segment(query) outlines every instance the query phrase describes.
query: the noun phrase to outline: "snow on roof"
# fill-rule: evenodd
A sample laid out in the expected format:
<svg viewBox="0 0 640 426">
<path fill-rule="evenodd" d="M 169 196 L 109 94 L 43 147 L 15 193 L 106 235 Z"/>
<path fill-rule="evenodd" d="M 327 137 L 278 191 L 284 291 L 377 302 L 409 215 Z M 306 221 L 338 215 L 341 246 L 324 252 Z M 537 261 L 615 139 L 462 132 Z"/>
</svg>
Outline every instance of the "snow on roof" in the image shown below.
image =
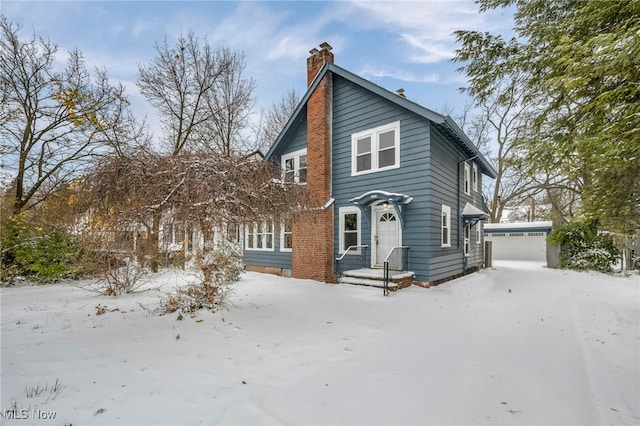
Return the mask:
<svg viewBox="0 0 640 426">
<path fill-rule="evenodd" d="M 518 230 L 524 230 L 522 229 L 530 230 L 534 229 L 545 230 L 550 230 L 552 227 L 552 221 L 538 221 L 536 222 L 523 222 L 501 223 L 486 223 L 484 226 L 485 231 L 489 231 L 493 230 L 497 231 Z"/>
<path fill-rule="evenodd" d="M 487 218 L 489 217 L 487 213 L 484 211 L 474 206 L 468 202 L 467 202 L 462 212 L 462 216 L 470 217 L 474 217 Z"/>
</svg>

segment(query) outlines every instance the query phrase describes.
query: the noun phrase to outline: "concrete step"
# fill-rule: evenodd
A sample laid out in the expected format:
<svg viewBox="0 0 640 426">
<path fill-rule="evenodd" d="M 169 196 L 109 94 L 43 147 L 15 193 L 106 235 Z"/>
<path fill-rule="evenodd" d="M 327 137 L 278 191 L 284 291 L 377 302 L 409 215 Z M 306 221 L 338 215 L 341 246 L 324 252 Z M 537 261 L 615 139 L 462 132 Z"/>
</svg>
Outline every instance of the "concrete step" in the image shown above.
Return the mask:
<svg viewBox="0 0 640 426">
<path fill-rule="evenodd" d="M 340 279 L 340 283 L 356 285 L 369 286 L 383 288 L 384 286 L 384 271 L 381 269 L 376 269 L 365 268 L 361 269 L 345 271 Z M 391 291 L 410 286 L 416 273 L 409 271 L 390 271 L 390 281 L 388 287 Z"/>
<path fill-rule="evenodd" d="M 384 284 L 383 280 L 376 279 L 358 278 L 360 277 L 343 276 L 340 281 L 340 284 L 346 284 L 366 286 L 374 287 L 383 288 Z M 389 289 L 398 289 L 398 284 L 394 282 L 389 282 Z"/>
</svg>

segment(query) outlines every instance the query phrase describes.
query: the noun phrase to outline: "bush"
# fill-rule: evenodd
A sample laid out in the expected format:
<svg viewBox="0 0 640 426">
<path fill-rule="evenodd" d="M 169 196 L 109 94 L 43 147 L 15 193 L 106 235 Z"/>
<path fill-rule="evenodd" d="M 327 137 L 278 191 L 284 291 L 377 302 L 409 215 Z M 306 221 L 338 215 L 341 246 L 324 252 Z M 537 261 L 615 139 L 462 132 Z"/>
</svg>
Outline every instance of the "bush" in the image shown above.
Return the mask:
<svg viewBox="0 0 640 426">
<path fill-rule="evenodd" d="M 244 269 L 244 265 L 242 261 L 242 250 L 238 244 L 226 241 L 216 245 L 214 249 L 200 254 L 197 258 L 196 265 L 199 276 L 199 282 L 195 284 L 190 284 L 175 291 L 161 307 L 162 313 L 171 313 L 179 310 L 183 313 L 193 313 L 201 309 L 206 309 L 213 312 L 224 304 L 229 292 L 229 285 L 238 280 Z"/>
<path fill-rule="evenodd" d="M 213 250 L 207 251 L 198 256 L 197 266 L 201 273 L 201 281 L 206 284 L 217 286 L 227 285 L 238 280 L 244 269 L 241 247 L 236 243 L 225 241 L 216 245 Z"/>
<path fill-rule="evenodd" d="M 49 282 L 61 277 L 76 276 L 80 271 L 77 265 L 81 252 L 80 247 L 75 237 L 60 227 L 52 227 L 44 229 L 32 223 L 26 215 L 20 214 L 9 218 L 2 226 L 2 267 L 4 272 L 11 276 L 21 275 L 34 278 L 45 282 Z"/>
<path fill-rule="evenodd" d="M 581 270 L 593 270 L 608 273 L 612 271 L 612 265 L 616 260 L 620 253 L 613 243 L 613 239 L 611 235 L 598 230 L 598 224 L 597 220 L 576 221 L 565 227 L 552 232 L 548 239 L 551 243 L 557 243 L 561 245 L 560 262 L 560 267 Z"/>
<path fill-rule="evenodd" d="M 123 264 L 116 265 L 106 271 L 102 279 L 102 294 L 109 296 L 117 296 L 123 293 L 132 293 L 138 291 L 145 282 L 144 278 L 149 275 L 149 270 L 143 265 L 131 258 L 124 259 Z"/>
</svg>

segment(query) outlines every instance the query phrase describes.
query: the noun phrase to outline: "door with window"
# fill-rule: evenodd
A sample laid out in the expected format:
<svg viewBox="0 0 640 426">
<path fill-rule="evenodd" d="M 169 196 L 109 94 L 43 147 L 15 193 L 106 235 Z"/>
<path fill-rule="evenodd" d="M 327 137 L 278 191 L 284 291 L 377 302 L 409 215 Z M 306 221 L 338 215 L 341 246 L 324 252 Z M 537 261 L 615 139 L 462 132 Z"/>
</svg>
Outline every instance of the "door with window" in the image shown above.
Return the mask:
<svg viewBox="0 0 640 426">
<path fill-rule="evenodd" d="M 386 257 L 393 248 L 400 245 L 400 224 L 395 212 L 390 206 L 383 207 L 374 207 L 375 227 L 373 234 L 373 257 L 376 267 L 382 267 Z"/>
</svg>

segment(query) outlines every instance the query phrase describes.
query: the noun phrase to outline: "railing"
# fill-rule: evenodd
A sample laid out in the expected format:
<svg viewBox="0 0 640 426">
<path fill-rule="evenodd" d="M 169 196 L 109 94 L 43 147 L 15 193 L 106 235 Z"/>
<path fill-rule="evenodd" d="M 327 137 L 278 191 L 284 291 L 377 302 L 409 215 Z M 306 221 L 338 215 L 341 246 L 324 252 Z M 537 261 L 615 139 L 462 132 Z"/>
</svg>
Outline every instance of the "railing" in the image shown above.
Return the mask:
<svg viewBox="0 0 640 426">
<path fill-rule="evenodd" d="M 346 271 L 349 270 L 365 268 L 367 264 L 368 245 L 356 245 L 354 246 L 349 246 L 340 257 L 336 258 L 336 272 L 339 276 Z"/>
<path fill-rule="evenodd" d="M 392 249 L 386 257 L 384 261 L 383 293 L 386 297 L 389 293 L 390 270 L 399 271 L 408 271 L 409 266 L 408 261 L 408 256 L 409 246 L 397 246 Z"/>
</svg>

